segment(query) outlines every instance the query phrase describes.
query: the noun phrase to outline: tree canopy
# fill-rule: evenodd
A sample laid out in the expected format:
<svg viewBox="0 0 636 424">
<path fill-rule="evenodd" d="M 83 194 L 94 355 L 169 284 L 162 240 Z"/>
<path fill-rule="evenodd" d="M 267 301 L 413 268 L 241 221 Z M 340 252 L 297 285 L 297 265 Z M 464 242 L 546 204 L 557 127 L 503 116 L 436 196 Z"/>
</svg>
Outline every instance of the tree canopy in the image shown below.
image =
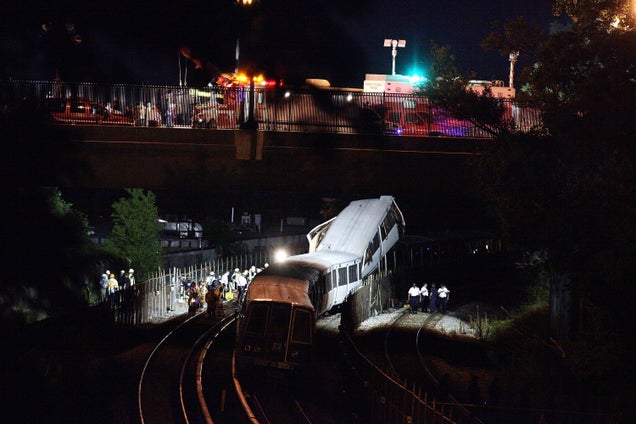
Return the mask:
<svg viewBox="0 0 636 424">
<path fill-rule="evenodd" d="M 161 227 L 158 220 L 158 212 L 155 195 L 151 191 L 145 192 L 140 189 L 127 189 L 128 198 L 121 198 L 113 204 L 112 216 L 114 225 L 111 234 L 106 243 L 106 248 L 110 251 L 127 260 L 130 267 L 134 268 L 136 273 L 142 277 L 158 270 L 161 265 L 161 249 L 159 238 Z"/>
<path fill-rule="evenodd" d="M 466 92 L 465 83 L 467 78 L 459 76 L 453 67 L 451 49 L 434 46 L 433 54 L 439 63 L 435 80 L 421 92 L 434 103 L 447 109 L 458 118 L 473 120 L 490 129 L 495 138 L 477 157 L 477 190 L 495 206 L 508 243 L 521 251 L 543 249 L 549 252 L 551 270 L 570 276 L 574 290 L 587 297 L 600 285 L 610 287 L 619 295 L 611 300 L 596 297 L 593 302 L 615 307 L 633 295 L 631 287 L 635 273 L 628 260 L 636 253 L 636 228 L 632 218 L 636 210 L 636 147 L 633 142 L 636 132 L 636 31 L 634 25 L 636 11 L 630 11 L 626 1 L 557 0 L 553 11 L 569 16 L 572 22 L 549 34 L 521 19 L 512 20 L 486 38 L 483 46 L 499 50 L 505 56 L 512 50 L 533 58 L 522 72 L 516 101 L 541 111 L 545 129 L 543 133 L 520 134 L 510 131 L 502 113 L 497 117 L 498 100 L 488 96 L 477 97 Z M 618 308 L 623 314 L 632 308 Z"/>
</svg>

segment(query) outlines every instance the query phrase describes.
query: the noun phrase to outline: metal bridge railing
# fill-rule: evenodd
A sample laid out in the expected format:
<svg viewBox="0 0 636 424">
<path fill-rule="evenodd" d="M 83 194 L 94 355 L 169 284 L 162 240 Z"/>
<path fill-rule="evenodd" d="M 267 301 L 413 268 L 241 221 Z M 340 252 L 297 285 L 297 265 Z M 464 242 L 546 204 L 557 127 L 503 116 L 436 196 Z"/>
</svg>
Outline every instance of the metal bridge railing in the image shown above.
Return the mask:
<svg viewBox="0 0 636 424">
<path fill-rule="evenodd" d="M 71 105 L 56 111 L 55 116 L 64 121 L 109 124 L 168 127 L 173 126 L 207 128 L 221 130 L 239 129 L 245 126 L 251 113 L 254 126 L 261 131 L 369 134 L 490 138 L 490 134 L 467 121 L 455 119 L 445 111 L 431 106 L 424 97 L 411 94 L 370 93 L 333 89 L 289 90 L 282 88 L 255 88 L 253 94 L 247 87 L 229 88 L 164 86 L 141 84 L 110 84 L 12 80 L 0 82 L 0 104 L 6 111 L 25 99 L 42 105 L 48 99 L 87 99 L 101 109 L 85 116 L 71 111 Z M 515 130 L 524 132 L 542 127 L 540 112 L 511 99 L 501 99 L 505 115 Z"/>
</svg>

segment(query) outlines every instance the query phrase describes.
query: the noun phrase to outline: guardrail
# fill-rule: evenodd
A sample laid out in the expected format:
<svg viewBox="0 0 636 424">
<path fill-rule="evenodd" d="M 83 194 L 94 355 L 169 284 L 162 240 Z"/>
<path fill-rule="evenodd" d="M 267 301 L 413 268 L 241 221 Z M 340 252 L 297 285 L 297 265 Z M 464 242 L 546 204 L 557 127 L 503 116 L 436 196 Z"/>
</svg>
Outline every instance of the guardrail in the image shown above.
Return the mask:
<svg viewBox="0 0 636 424">
<path fill-rule="evenodd" d="M 0 101 L 4 109 L 9 109 L 21 101 L 30 100 L 50 108 L 53 119 L 63 123 L 77 123 L 170 127 L 188 127 L 227 130 L 253 128 L 263 131 L 336 133 L 491 138 L 490 134 L 467 121 L 455 119 L 444 110 L 430 106 L 425 98 L 412 94 L 373 93 L 335 89 L 290 90 L 285 88 L 255 88 L 252 93 L 247 87 L 228 88 L 163 86 L 153 85 L 81 83 L 50 81 L 11 81 L 0 81 Z M 540 113 L 512 99 L 501 99 L 504 113 L 516 131 L 527 131 L 542 127 Z M 69 103 L 71 99 L 84 99 L 84 104 Z M 68 98 L 66 106 L 58 102 Z M 53 107 L 48 105 L 58 99 Z"/>
</svg>

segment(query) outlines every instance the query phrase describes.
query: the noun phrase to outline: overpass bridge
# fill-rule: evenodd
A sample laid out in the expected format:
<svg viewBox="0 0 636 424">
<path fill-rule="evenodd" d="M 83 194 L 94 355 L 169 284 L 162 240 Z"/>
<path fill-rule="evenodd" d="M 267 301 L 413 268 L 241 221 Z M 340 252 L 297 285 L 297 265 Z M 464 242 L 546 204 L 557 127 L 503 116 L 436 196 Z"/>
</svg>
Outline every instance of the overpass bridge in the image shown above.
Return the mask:
<svg viewBox="0 0 636 424">
<path fill-rule="evenodd" d="M 187 182 L 187 178 L 206 175 L 210 179 L 222 182 L 237 189 L 248 188 L 262 190 L 278 189 L 301 190 L 331 186 L 335 190 L 366 192 L 398 185 L 420 190 L 423 179 L 447 177 L 459 170 L 458 166 L 478 153 L 479 146 L 489 141 L 483 139 L 344 134 L 279 132 L 240 130 L 215 130 L 180 128 L 125 127 L 85 125 L 65 126 L 64 130 L 75 145 L 74 158 L 82 162 L 90 172 L 71 184 L 89 188 L 142 187 L 152 189 L 161 189 L 177 187 Z"/>
<path fill-rule="evenodd" d="M 75 171 L 71 179 L 57 167 L 46 168 L 45 183 L 78 190 L 140 188 L 196 196 L 224 198 L 236 205 L 243 196 L 282 207 L 300 205 L 305 199 L 327 197 L 346 199 L 376 197 L 383 194 L 395 195 L 407 215 L 412 202 L 419 214 L 438 209 L 441 216 L 450 211 L 471 216 L 480 208 L 474 201 L 472 161 L 489 138 L 443 136 L 466 128 L 465 123 L 451 121 L 413 96 L 392 97 L 335 91 L 287 93 L 263 90 L 201 90 L 177 87 L 105 85 L 52 82 L 4 81 L 0 84 L 3 102 L 11 103 L 23 98 L 44 102 L 59 108 L 51 113 L 59 120 L 71 120 L 71 124 L 51 126 L 72 142 L 63 155 Z M 175 103 L 175 115 L 163 121 L 154 114 L 154 124 L 150 125 L 148 110 L 170 111 Z M 379 117 L 383 127 L 370 126 L 365 113 L 382 110 L 387 114 Z M 214 128 L 191 128 L 201 114 L 208 119 L 215 116 Z M 399 130 L 411 130 L 411 135 L 386 130 L 394 115 L 400 117 Z M 74 104 L 70 99 L 92 99 Z M 119 125 L 103 125 L 115 119 Z M 390 105 L 390 109 L 369 106 Z M 153 109 L 141 108 L 145 103 Z"/>
<path fill-rule="evenodd" d="M 451 208 L 454 214 L 473 216 L 479 207 L 474 201 L 472 164 L 485 140 L 481 139 L 344 134 L 334 134 L 176 128 L 85 126 L 76 125 L 63 128 L 73 141 L 72 159 L 85 171 L 71 180 L 56 181 L 55 185 L 72 188 L 91 189 L 143 188 L 157 191 L 207 193 L 212 197 L 240 204 L 242 193 L 261 202 L 274 202 L 273 207 L 294 207 L 308 198 L 330 197 L 343 199 L 360 198 L 389 194 L 399 199 L 407 215 L 412 208 L 426 215 L 439 208 L 439 214 L 444 215 L 443 209 Z"/>
</svg>

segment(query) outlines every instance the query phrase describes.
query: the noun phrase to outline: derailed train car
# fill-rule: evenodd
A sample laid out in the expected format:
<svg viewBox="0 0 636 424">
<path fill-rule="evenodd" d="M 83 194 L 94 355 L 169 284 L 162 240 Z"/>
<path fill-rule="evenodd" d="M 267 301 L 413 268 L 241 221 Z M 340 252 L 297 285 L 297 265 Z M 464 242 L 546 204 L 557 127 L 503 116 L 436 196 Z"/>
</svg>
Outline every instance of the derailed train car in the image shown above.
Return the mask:
<svg viewBox="0 0 636 424">
<path fill-rule="evenodd" d="M 369 199 L 352 202 L 335 218 L 313 229 L 307 236 L 310 242 L 310 252 L 290 257 L 284 261 L 274 264 L 256 276 L 249 286 L 239 317 L 236 351 L 237 363 L 241 365 L 252 365 L 284 369 L 295 369 L 309 360 L 312 345 L 316 319 L 343 303 L 349 294 L 356 290 L 363 282 L 364 278 L 382 268 L 382 259 L 395 245 L 404 232 L 404 219 L 392 196 L 383 196 L 378 199 Z"/>
</svg>

